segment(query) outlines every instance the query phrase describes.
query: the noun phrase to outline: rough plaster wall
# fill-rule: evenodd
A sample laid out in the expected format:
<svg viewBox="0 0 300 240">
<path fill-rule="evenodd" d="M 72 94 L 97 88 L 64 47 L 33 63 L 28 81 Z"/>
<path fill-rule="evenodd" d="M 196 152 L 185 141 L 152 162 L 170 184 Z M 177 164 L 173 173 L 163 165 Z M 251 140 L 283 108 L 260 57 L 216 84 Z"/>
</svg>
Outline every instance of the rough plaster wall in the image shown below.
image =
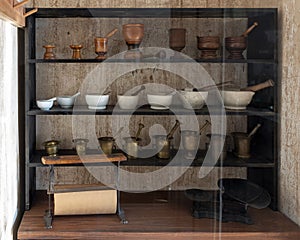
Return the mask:
<svg viewBox="0 0 300 240">
<path fill-rule="evenodd" d="M 122 1 L 121 6 L 119 1 L 104 0 L 100 1 L 94 0 L 60 1 L 48 0 L 35 0 L 31 4 L 40 7 L 134 7 L 236 7 L 279 8 L 279 13 L 282 24 L 280 21 L 282 41 L 282 48 L 284 51 L 281 56 L 282 62 L 282 70 L 280 74 L 282 78 L 281 115 L 281 149 L 279 178 L 280 192 L 280 210 L 294 221 L 300 225 L 300 205 L 299 201 L 300 197 L 299 161 L 300 129 L 299 121 L 300 115 L 299 107 L 297 107 L 300 90 L 299 81 L 300 74 L 299 61 L 300 48 L 299 45 L 300 39 L 299 22 L 299 16 L 300 2 L 297 0 L 226 0 L 131 0 Z"/>
<path fill-rule="evenodd" d="M 299 66 L 300 60 L 300 26 L 299 22 L 300 18 L 300 1 L 296 0 L 290 0 L 288 1 L 283 1 L 282 10 L 282 50 L 282 71 L 281 76 L 282 74 L 281 118 L 281 153 L 280 176 L 280 184 L 279 188 L 280 196 L 280 210 L 294 221 L 300 225 L 300 121 L 300 109 L 299 105 L 300 99 L 300 70 Z"/>
<path fill-rule="evenodd" d="M 17 216 L 18 212 L 19 168 L 18 122 L 18 95 L 17 56 L 17 29 L 8 23 L 0 20 L 0 240 L 8 240 L 13 239 L 13 226 Z"/>
</svg>

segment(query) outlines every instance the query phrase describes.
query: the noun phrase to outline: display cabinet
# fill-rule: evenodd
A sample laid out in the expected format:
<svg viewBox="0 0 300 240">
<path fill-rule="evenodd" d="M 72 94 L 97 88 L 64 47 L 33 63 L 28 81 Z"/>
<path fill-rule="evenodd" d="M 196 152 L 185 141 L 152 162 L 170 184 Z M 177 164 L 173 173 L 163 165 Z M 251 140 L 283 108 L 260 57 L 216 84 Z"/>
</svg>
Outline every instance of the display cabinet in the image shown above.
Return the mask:
<svg viewBox="0 0 300 240">
<path fill-rule="evenodd" d="M 37 94 L 37 90 L 44 81 L 50 81 L 45 75 L 41 77 L 39 68 L 51 68 L 54 72 L 63 70 L 59 67 L 67 68 L 77 64 L 82 70 L 90 64 L 105 64 L 109 63 L 118 64 L 129 62 L 155 62 L 155 59 L 126 60 L 113 58 L 106 61 L 95 59 L 96 54 L 89 48 L 82 59 L 71 59 L 71 52 L 67 52 L 68 44 L 73 44 L 70 37 L 70 42 L 58 43 L 66 45 L 65 49 L 55 49 L 57 58 L 48 60 L 43 59 L 41 42 L 46 44 L 49 39 L 53 39 L 54 26 L 47 28 L 43 20 L 57 21 L 56 27 L 60 28 L 63 21 L 71 23 L 70 27 L 74 28 L 76 22 L 87 19 L 95 19 L 95 24 L 99 21 L 112 21 L 114 25 L 134 19 L 136 21 L 151 21 L 156 30 L 149 33 L 143 40 L 144 46 L 151 46 L 150 35 L 156 34 L 167 34 L 168 31 L 161 22 L 168 21 L 170 26 L 178 26 L 178 22 L 185 27 L 188 33 L 187 38 L 194 38 L 187 42 L 185 55 L 190 53 L 192 59 L 199 64 L 208 64 L 211 70 L 216 66 L 237 68 L 241 69 L 246 68 L 244 85 L 254 85 L 271 79 L 275 82 L 275 86 L 256 93 L 246 110 L 226 110 L 226 116 L 244 116 L 248 132 L 259 123 L 263 125 L 251 142 L 251 158 L 245 159 L 236 157 L 232 153 L 227 154 L 226 160 L 217 163 L 216 167 L 247 167 L 247 178 L 265 188 L 270 193 L 272 200 L 270 207 L 275 210 L 277 209 L 278 157 L 279 148 L 278 139 L 278 93 L 280 85 L 280 80 L 277 75 L 278 67 L 277 53 L 278 49 L 277 24 L 277 9 L 225 9 L 180 8 L 172 9 L 163 8 L 157 9 L 125 9 L 121 8 L 107 9 L 46 9 L 40 8 L 37 13 L 27 18 L 26 38 L 27 54 L 25 92 L 26 134 L 25 138 L 26 148 L 26 210 L 30 209 L 31 201 L 34 196 L 36 181 L 36 167 L 42 167 L 41 158 L 45 153 L 37 144 L 38 129 L 37 124 L 37 117 L 54 119 L 59 116 L 80 115 L 94 115 L 103 117 L 115 114 L 124 115 L 131 114 L 126 110 L 116 110 L 112 104 L 104 110 L 90 111 L 85 104 L 74 111 L 70 109 L 63 109 L 57 106 L 48 111 L 43 111 L 36 107 Z M 248 47 L 244 54 L 246 59 L 228 59 L 228 55 L 224 47 L 221 47 L 219 57 L 215 59 L 201 59 L 196 44 L 197 29 L 204 28 L 203 21 L 209 25 L 210 21 L 218 21 L 219 29 L 235 27 L 242 21 L 246 27 L 257 21 L 259 25 L 248 37 Z M 122 164 L 128 166 L 165 166 L 169 160 L 159 160 L 154 156 L 148 159 L 140 159 L 128 160 Z M 172 116 L 174 112 L 167 110 L 152 110 L 147 105 L 136 110 L 133 114 L 139 116 Z M 77 40 L 90 38 L 92 42 L 104 25 L 84 25 L 91 35 L 87 36 L 77 36 Z M 127 48 L 121 38 L 110 43 L 111 55 Z M 202 166 L 205 152 L 200 150 L 191 166 Z M 210 112 L 207 107 L 192 112 L 199 116 L 206 116 L 219 113 Z M 79 29 L 64 29 L 63 30 L 67 37 Z M 162 46 L 155 45 L 155 47 L 168 47 L 168 40 L 162 39 Z M 60 152 L 66 154 L 74 154 L 73 149 L 65 149 Z M 176 63 L 176 59 L 159 60 L 169 64 Z M 177 114 L 188 115 L 190 111 L 179 109 Z M 224 40 L 226 31 L 222 30 L 221 45 L 225 44 Z M 242 28 L 234 30 L 241 33 L 246 29 Z M 195 25 L 191 26 L 189 21 L 194 21 Z M 207 34 L 211 34 L 213 27 L 209 30 Z M 67 79 L 59 79 L 61 83 Z M 226 81 L 226 75 L 221 80 Z M 163 38 L 159 35 L 155 38 Z M 105 28 L 109 27 L 107 22 Z M 232 73 L 235 78 L 237 74 Z M 113 88 L 113 92 L 118 90 Z M 67 76 L 71 78 L 76 76 Z M 123 48 L 119 44 L 123 44 Z"/>
</svg>

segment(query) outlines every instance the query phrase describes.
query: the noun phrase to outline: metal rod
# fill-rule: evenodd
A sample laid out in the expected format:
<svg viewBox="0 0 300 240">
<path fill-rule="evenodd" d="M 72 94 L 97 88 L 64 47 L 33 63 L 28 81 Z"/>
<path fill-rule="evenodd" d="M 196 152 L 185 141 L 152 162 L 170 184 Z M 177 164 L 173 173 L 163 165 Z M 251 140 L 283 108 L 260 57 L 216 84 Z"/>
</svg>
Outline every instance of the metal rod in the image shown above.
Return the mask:
<svg viewBox="0 0 300 240">
<path fill-rule="evenodd" d="M 46 228 L 49 229 L 53 228 L 52 227 L 52 221 L 53 217 L 51 207 L 51 194 L 53 193 L 54 177 L 54 167 L 53 165 L 49 165 L 49 178 L 48 201 L 48 210 L 45 211 L 44 219 Z"/>
<path fill-rule="evenodd" d="M 171 139 L 172 138 L 174 133 L 180 125 L 180 123 L 177 119 L 175 124 L 167 136 L 167 139 Z"/>
<path fill-rule="evenodd" d="M 206 120 L 205 124 L 201 127 L 199 131 L 200 132 L 200 136 L 204 130 L 210 125 L 212 124 L 207 120 Z"/>
</svg>

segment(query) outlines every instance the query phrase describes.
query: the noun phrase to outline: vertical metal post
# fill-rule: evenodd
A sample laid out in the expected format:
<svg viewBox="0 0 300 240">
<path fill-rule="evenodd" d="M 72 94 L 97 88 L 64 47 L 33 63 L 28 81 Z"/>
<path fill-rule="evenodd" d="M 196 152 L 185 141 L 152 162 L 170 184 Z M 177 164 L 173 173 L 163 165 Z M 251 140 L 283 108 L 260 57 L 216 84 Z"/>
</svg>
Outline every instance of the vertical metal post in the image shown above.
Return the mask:
<svg viewBox="0 0 300 240">
<path fill-rule="evenodd" d="M 47 229 L 51 229 L 52 228 L 53 212 L 52 214 L 51 203 L 51 196 L 54 192 L 54 181 L 55 183 L 54 174 L 54 167 L 53 165 L 49 165 L 49 179 L 48 184 L 49 182 L 48 191 L 48 210 L 45 211 L 44 219 L 45 225 L 45 226 Z"/>
<path fill-rule="evenodd" d="M 128 224 L 128 220 L 126 220 L 126 217 L 124 211 L 121 207 L 121 201 L 119 188 L 119 184 L 120 178 L 119 173 L 120 161 L 118 161 L 117 169 L 116 171 L 117 179 L 116 183 L 117 193 L 117 213 L 120 219 L 122 224 Z"/>
</svg>

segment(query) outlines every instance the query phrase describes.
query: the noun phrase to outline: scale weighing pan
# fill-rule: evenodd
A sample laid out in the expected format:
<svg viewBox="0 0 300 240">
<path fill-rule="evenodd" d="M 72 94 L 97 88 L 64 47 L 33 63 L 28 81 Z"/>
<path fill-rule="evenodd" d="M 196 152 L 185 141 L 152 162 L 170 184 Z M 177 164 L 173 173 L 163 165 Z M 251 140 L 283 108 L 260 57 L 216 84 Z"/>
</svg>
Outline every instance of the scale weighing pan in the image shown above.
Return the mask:
<svg viewBox="0 0 300 240">
<path fill-rule="evenodd" d="M 268 207 L 271 201 L 271 198 L 269 194 L 266 190 L 252 182 L 248 180 L 242 179 L 219 179 L 218 181 L 218 185 L 223 192 L 226 194 L 230 197 L 247 205 L 257 209 L 262 209 Z"/>
</svg>

